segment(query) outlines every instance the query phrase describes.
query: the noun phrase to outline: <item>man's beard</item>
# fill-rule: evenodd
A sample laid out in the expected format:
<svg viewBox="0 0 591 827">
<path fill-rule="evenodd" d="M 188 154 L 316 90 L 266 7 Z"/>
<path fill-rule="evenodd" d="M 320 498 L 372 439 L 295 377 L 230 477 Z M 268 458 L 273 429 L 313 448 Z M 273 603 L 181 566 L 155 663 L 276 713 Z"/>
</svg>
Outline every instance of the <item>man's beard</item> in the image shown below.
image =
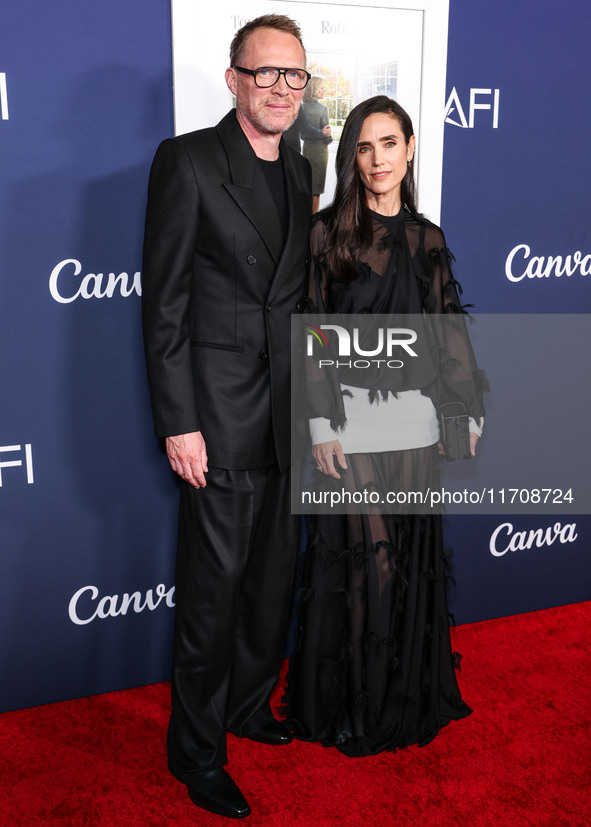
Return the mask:
<svg viewBox="0 0 591 827">
<path fill-rule="evenodd" d="M 297 115 L 293 102 L 291 105 L 292 108 L 274 116 L 265 110 L 265 104 L 261 105 L 258 111 L 254 112 L 245 105 L 240 105 L 237 100 L 237 109 L 240 115 L 262 133 L 271 134 L 276 134 L 285 132 L 295 122 Z"/>
</svg>

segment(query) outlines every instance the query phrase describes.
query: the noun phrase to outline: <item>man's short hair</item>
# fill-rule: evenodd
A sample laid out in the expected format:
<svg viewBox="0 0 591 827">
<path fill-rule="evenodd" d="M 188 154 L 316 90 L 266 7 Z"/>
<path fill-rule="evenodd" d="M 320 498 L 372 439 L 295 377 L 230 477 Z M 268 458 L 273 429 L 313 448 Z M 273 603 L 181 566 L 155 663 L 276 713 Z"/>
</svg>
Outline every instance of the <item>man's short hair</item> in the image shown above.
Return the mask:
<svg viewBox="0 0 591 827">
<path fill-rule="evenodd" d="M 302 47 L 304 55 L 304 67 L 287 67 L 290 68 L 305 68 L 306 54 L 302 39 L 302 33 L 299 24 L 285 15 L 268 14 L 257 17 L 253 20 L 248 22 L 237 31 L 234 36 L 230 46 L 230 66 L 237 65 L 241 60 L 246 47 L 248 39 L 253 32 L 260 28 L 272 28 L 293 35 L 298 41 Z"/>
</svg>

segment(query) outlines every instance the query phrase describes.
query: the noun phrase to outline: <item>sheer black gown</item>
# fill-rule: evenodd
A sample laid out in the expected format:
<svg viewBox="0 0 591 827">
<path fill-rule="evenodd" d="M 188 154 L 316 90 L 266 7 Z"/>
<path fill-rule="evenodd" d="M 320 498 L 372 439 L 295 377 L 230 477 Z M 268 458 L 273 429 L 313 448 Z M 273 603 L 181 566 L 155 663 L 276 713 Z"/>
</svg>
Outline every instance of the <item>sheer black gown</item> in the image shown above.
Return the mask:
<svg viewBox="0 0 591 827">
<path fill-rule="evenodd" d="M 430 514 L 368 513 L 315 515 L 308 519 L 308 545 L 304 556 L 295 651 L 290 660 L 284 705 L 296 738 L 321 742 L 351 756 L 364 756 L 413 744 L 426 745 L 448 721 L 460 719 L 471 712 L 459 694 L 450 642 L 447 596 L 450 560 L 443 545 L 440 516 Z M 451 324 L 443 326 L 434 350 L 440 355 L 437 381 L 422 392 L 436 397 L 444 386 L 464 401 L 471 417 L 483 416 L 481 381 L 466 332 L 457 287 L 450 268 L 450 258 L 441 229 L 404 209 L 392 219 L 372 214 L 373 246 L 357 258 L 358 279 L 348 282 L 332 280 L 322 265 L 326 212 L 319 213 L 311 231 L 311 273 L 309 295 L 314 307 L 334 313 L 445 313 Z M 437 444 L 424 448 L 347 455 L 348 469 L 338 484 L 353 489 L 410 490 L 439 483 L 439 462 Z M 315 400 L 311 404 L 314 416 L 325 415 L 335 427 L 344 424 L 344 408 L 341 394 L 334 392 L 321 413 Z M 370 398 L 387 397 L 389 389 L 369 391 Z"/>
</svg>

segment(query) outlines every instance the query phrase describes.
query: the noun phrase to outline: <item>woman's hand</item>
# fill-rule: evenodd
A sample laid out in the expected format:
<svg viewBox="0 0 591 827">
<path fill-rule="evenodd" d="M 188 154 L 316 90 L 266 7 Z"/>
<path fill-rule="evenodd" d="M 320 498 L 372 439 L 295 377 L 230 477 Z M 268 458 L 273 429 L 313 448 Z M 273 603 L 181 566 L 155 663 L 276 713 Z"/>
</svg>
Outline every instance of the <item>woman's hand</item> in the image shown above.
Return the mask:
<svg viewBox="0 0 591 827">
<path fill-rule="evenodd" d="M 470 452 L 471 456 L 475 456 L 475 450 L 479 435 L 473 432 L 469 432 L 469 438 Z M 438 444 L 438 454 L 445 456 L 445 451 L 443 443 L 440 441 L 436 444 Z"/>
<path fill-rule="evenodd" d="M 347 470 L 347 464 L 339 439 L 327 442 L 313 445 L 312 452 L 316 465 L 317 469 L 326 475 L 340 480 L 340 475 L 335 467 L 335 460 L 342 470 Z"/>
</svg>

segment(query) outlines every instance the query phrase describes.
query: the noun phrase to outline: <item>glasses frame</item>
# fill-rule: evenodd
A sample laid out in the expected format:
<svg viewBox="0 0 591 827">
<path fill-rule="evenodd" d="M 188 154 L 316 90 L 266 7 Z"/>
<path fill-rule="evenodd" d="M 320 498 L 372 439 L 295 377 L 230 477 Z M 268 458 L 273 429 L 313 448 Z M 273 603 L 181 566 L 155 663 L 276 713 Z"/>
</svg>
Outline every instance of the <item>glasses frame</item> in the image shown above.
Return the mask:
<svg viewBox="0 0 591 827">
<path fill-rule="evenodd" d="M 305 70 L 295 67 L 286 68 L 267 66 L 258 67 L 257 69 L 253 70 L 236 65 L 232 65 L 232 68 L 240 72 L 253 76 L 255 84 L 258 88 L 272 88 L 279 80 L 282 74 L 283 75 L 286 83 L 289 88 L 299 91 L 305 89 L 311 78 L 311 74 Z M 271 85 L 261 86 L 257 81 L 257 73 L 264 69 L 272 69 L 278 72 L 278 75 L 275 81 Z M 292 86 L 287 77 L 287 73 L 292 71 L 304 72 L 306 76 L 306 81 L 303 86 L 297 87 Z"/>
</svg>

